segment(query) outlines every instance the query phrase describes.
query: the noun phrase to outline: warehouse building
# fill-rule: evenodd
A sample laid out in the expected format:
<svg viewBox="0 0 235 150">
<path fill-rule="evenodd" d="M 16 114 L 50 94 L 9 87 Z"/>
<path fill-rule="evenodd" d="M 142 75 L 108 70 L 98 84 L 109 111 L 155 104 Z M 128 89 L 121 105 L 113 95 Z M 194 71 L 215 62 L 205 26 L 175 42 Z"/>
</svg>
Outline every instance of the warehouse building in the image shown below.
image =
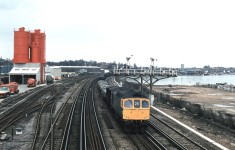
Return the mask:
<svg viewBox="0 0 235 150">
<path fill-rule="evenodd" d="M 40 64 L 38 63 L 28 63 L 24 64 L 14 64 L 14 65 L 13 69 L 9 72 L 9 81 L 12 82 L 16 82 L 20 84 L 26 84 L 28 79 L 31 78 L 33 78 L 37 80 L 38 81 L 40 81 Z"/>
<path fill-rule="evenodd" d="M 46 71 L 46 75 L 51 75 L 55 77 L 56 78 L 68 77 L 72 76 L 76 76 L 80 74 L 88 73 L 93 74 L 103 74 L 104 72 L 100 67 L 94 66 L 46 66 L 45 73 Z"/>
</svg>

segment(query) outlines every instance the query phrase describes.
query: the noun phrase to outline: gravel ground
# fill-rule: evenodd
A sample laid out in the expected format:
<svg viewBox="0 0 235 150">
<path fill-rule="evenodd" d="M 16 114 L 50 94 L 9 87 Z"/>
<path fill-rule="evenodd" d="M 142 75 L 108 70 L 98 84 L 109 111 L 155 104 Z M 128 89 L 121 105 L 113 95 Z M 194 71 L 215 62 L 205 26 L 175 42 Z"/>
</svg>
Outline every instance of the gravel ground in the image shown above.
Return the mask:
<svg viewBox="0 0 235 150">
<path fill-rule="evenodd" d="M 0 150 L 20 150 L 18 149 L 26 150 L 31 148 L 32 138 L 33 140 L 34 132 L 32 130 L 35 126 L 35 118 L 30 117 L 26 117 L 16 125 L 14 125 L 12 126 L 13 132 L 13 138 L 12 140 L 12 135 L 9 133 L 11 133 L 11 129 L 6 130 L 6 133 L 8 133 L 8 137 L 11 139 L 7 141 L 2 141 L 0 145 Z M 22 134 L 18 135 L 16 135 L 16 128 L 21 128 L 22 130 Z"/>
<path fill-rule="evenodd" d="M 172 97 L 178 99 L 189 101 L 189 102 L 203 104 L 203 105 L 211 107 L 211 108 L 219 110 L 224 111 L 231 114 L 235 114 L 235 93 L 213 88 L 200 87 L 194 86 L 175 86 L 171 87 L 167 86 L 157 86 L 153 88 L 156 92 L 160 92 L 169 94 Z"/>
</svg>

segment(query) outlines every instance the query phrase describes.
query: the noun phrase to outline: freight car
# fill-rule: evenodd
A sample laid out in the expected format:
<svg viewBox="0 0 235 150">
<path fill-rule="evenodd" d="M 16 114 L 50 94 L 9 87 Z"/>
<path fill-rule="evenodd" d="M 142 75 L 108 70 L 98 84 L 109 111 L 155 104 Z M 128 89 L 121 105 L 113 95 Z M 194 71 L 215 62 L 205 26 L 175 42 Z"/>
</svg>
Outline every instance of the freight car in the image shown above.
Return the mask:
<svg viewBox="0 0 235 150">
<path fill-rule="evenodd" d="M 53 84 L 54 83 L 54 79 L 51 75 L 47 75 L 46 78 L 46 84 Z"/>
<path fill-rule="evenodd" d="M 140 131 L 144 131 L 148 127 L 148 123 L 150 118 L 150 100 L 146 98 L 140 96 L 140 94 L 134 91 L 129 89 L 130 88 L 115 86 L 111 86 L 106 88 L 106 100 L 108 105 L 114 112 L 117 119 L 120 120 L 121 124 L 124 126 L 127 131 L 135 131 L 133 132 Z"/>
</svg>

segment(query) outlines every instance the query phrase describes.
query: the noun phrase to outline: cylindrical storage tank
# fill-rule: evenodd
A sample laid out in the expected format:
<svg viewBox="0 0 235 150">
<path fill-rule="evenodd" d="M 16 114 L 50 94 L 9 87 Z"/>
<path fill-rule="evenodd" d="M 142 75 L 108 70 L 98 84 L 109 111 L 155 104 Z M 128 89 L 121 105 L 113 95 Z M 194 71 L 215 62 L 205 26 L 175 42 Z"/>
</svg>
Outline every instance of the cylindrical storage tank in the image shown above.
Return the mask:
<svg viewBox="0 0 235 150">
<path fill-rule="evenodd" d="M 32 55 L 31 53 L 32 58 L 31 59 L 32 63 L 40 63 L 40 49 L 39 42 L 33 42 L 32 45 Z"/>
<path fill-rule="evenodd" d="M 45 33 L 41 33 L 40 45 L 41 55 L 41 63 L 46 63 L 46 50 L 45 43 L 46 39 L 45 41 L 46 37 Z"/>
<path fill-rule="evenodd" d="M 31 34 L 31 40 L 30 47 L 32 47 L 32 43 L 34 42 L 34 38 L 35 34 L 33 32 L 29 34 Z"/>
<path fill-rule="evenodd" d="M 32 43 L 31 54 L 31 59 L 32 63 L 40 63 L 41 58 L 40 41 L 40 30 L 35 30 L 35 32 L 31 35 L 34 36 L 30 39 L 33 39 Z"/>
<path fill-rule="evenodd" d="M 34 33 L 30 33 L 31 37 L 30 48 L 30 57 L 29 55 L 30 59 L 30 62 L 32 62 L 32 49 L 34 38 Z"/>
<path fill-rule="evenodd" d="M 30 33 L 26 31 L 24 27 L 20 28 L 19 27 L 19 31 L 14 31 L 14 54 L 13 63 L 28 63 L 30 61 L 29 56 L 29 49 L 30 37 Z"/>
</svg>

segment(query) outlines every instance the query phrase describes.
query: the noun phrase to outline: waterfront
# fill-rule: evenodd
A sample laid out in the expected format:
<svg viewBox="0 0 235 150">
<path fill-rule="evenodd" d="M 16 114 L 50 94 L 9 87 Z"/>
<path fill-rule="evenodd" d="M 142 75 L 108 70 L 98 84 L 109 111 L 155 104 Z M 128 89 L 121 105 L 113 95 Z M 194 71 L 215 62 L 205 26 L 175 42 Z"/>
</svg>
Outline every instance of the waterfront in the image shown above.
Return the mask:
<svg viewBox="0 0 235 150">
<path fill-rule="evenodd" d="M 182 76 L 172 77 L 158 81 L 155 85 L 169 85 L 167 84 L 176 85 L 196 85 L 196 83 L 205 84 L 209 84 L 224 83 L 231 84 L 235 85 L 235 75 L 210 75 L 206 76 Z"/>
</svg>

